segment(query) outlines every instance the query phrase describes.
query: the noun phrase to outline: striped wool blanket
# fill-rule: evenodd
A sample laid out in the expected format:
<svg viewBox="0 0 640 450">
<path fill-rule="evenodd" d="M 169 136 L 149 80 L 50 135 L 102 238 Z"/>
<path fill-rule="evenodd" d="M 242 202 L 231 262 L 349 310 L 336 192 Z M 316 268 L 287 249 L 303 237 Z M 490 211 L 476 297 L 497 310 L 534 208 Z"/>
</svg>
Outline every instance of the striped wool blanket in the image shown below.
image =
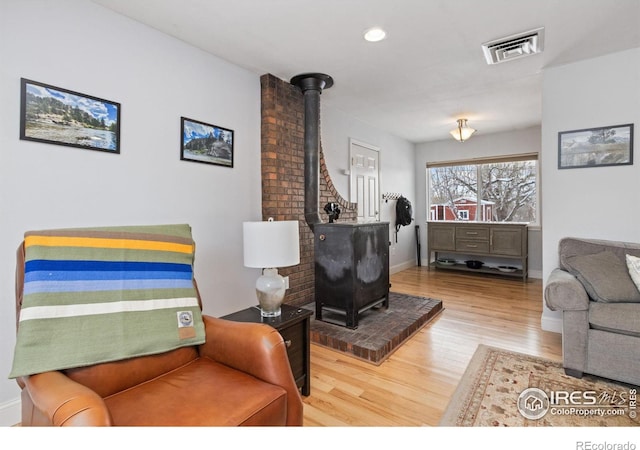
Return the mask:
<svg viewBox="0 0 640 450">
<path fill-rule="evenodd" d="M 160 353 L 184 346 L 204 343 L 204 326 L 193 280 L 194 245 L 189 224 L 169 225 L 65 229 L 26 232 L 24 241 L 25 253 L 24 290 L 11 378 L 47 371 L 79 367 L 138 356 Z"/>
</svg>

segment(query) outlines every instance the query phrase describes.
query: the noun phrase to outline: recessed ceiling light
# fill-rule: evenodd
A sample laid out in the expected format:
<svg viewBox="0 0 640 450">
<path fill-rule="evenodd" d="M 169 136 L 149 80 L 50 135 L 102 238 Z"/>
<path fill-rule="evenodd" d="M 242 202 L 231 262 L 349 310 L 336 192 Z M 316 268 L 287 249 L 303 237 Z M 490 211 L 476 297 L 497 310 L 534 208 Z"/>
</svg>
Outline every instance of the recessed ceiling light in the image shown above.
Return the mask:
<svg viewBox="0 0 640 450">
<path fill-rule="evenodd" d="M 373 27 L 375 28 L 368 29 L 364 34 L 364 39 L 370 42 L 377 42 L 383 40 L 386 36 L 386 32 L 382 29 L 378 27 Z"/>
</svg>

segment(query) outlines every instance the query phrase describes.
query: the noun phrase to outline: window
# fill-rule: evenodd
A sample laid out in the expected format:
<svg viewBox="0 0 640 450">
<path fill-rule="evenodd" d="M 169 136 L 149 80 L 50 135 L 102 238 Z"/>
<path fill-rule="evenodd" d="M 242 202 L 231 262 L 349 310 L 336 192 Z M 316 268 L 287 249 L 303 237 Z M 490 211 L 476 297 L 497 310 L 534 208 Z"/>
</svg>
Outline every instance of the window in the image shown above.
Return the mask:
<svg viewBox="0 0 640 450">
<path fill-rule="evenodd" d="M 457 220 L 537 223 L 538 217 L 538 154 L 526 154 L 513 156 L 467 161 L 427 163 L 429 211 L 429 220 Z"/>
</svg>

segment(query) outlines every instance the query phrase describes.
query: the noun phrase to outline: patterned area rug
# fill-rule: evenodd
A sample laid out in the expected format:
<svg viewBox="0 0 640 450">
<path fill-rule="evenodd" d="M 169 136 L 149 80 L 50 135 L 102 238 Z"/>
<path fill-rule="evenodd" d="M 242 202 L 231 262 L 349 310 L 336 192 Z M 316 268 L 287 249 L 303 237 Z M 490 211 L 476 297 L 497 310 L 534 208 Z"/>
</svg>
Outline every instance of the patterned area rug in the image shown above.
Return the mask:
<svg viewBox="0 0 640 450">
<path fill-rule="evenodd" d="M 518 353 L 480 345 L 468 366 L 440 422 L 440 426 L 522 426 L 527 427 L 560 426 L 568 427 L 585 426 L 589 427 L 634 426 L 640 425 L 635 397 L 640 387 L 617 383 L 612 381 L 586 375 L 581 380 L 565 375 L 561 363 Z"/>
<path fill-rule="evenodd" d="M 373 308 L 361 314 L 358 321 L 358 328 L 354 330 L 332 323 L 316 320 L 314 315 L 311 320 L 311 342 L 334 350 L 339 351 L 373 364 L 378 365 L 385 360 L 400 346 L 443 310 L 442 301 L 398 293 L 390 292 L 389 296 L 389 308 Z M 311 303 L 303 306 L 307 309 L 315 311 L 315 304 Z M 331 320 L 331 312 L 323 311 L 323 318 Z M 344 317 L 335 317 L 332 319 L 344 321 Z"/>
</svg>

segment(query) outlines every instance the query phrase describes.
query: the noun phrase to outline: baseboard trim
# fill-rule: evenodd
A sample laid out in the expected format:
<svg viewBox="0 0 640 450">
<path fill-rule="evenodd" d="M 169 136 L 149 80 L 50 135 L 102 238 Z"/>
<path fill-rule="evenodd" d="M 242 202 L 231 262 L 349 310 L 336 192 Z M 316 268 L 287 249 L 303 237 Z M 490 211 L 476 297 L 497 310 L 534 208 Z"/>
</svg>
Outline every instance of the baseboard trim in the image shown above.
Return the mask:
<svg viewBox="0 0 640 450">
<path fill-rule="evenodd" d="M 548 317 L 543 314 L 541 318 L 541 326 L 542 330 L 552 332 L 558 333 L 562 334 L 562 318 L 558 317 Z"/>
<path fill-rule="evenodd" d="M 416 262 L 412 260 L 413 261 L 406 261 L 402 263 L 392 266 L 390 266 L 389 270 L 390 274 L 394 274 L 410 268 L 416 266 Z"/>
<path fill-rule="evenodd" d="M 540 270 L 529 270 L 528 274 L 529 278 L 541 279 L 543 278 L 542 271 Z"/>
<path fill-rule="evenodd" d="M 21 402 L 19 397 L 15 399 L 1 404 L 0 405 L 0 426 L 7 427 L 14 426 L 19 424 L 21 420 Z"/>
</svg>

